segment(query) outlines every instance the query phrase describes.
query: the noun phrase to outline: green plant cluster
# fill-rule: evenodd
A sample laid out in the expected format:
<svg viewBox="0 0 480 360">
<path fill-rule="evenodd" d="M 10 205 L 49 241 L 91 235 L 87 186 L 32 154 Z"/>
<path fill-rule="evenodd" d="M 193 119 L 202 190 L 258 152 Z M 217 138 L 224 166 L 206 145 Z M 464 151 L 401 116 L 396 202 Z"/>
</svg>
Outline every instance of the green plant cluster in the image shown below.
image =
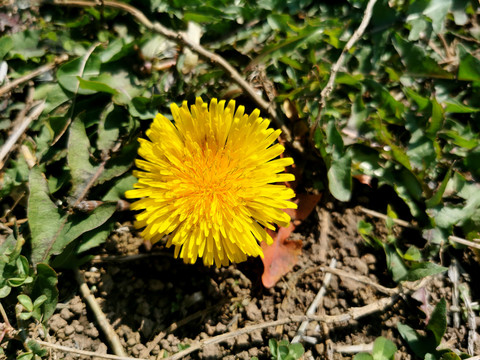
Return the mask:
<svg viewBox="0 0 480 360">
<path fill-rule="evenodd" d="M 190 22 L 198 25 L 190 35 L 204 46 L 224 57 L 267 99 L 272 99 L 281 118 L 306 151 L 295 155 L 298 164 L 322 161 L 317 170 L 305 165 L 304 178 L 317 188 L 327 188 L 339 201 L 351 200 L 353 178 L 368 177 L 372 186 L 391 186 L 408 207 L 412 216 L 424 229 L 424 236 L 434 250 L 449 244 L 449 236 L 455 233 L 469 239 L 480 238 L 480 192 L 478 188 L 480 152 L 479 115 L 480 61 L 478 57 L 479 30 L 474 20 L 477 0 L 377 0 L 368 29 L 346 56 L 335 82 L 335 89 L 320 110 L 320 95 L 343 48 L 362 19 L 366 1 L 354 0 L 316 2 L 312 0 L 243 0 L 232 2 L 224 0 L 190 1 L 128 1 L 148 17 L 175 31 L 188 31 Z M 222 70 L 138 23 L 130 14 L 108 7 L 67 7 L 43 0 L 38 4 L 9 5 L 0 9 L 2 25 L 0 40 L 0 87 L 56 60 L 61 64 L 14 89 L 0 100 L 0 146 L 4 146 L 17 114 L 26 107 L 45 106 L 21 140 L 24 150 L 13 153 L 1 171 L 0 190 L 2 225 L 11 219 L 20 220 L 0 242 L 0 299 L 18 322 L 17 329 L 23 329 L 22 322 L 34 321 L 47 322 L 57 302 L 56 269 L 78 266 L 88 260 L 92 249 L 104 243 L 117 221 L 119 201 L 136 180 L 131 174 L 137 147 L 137 138 L 158 111 L 168 116 L 168 104 L 201 97 L 237 98 L 250 108 L 257 107 Z M 373 240 L 398 264 L 418 263 L 419 269 L 429 267 L 415 249 L 401 256 L 394 243 Z M 426 272 L 411 273 L 411 269 L 393 276 L 396 281 L 425 276 Z M 34 356 L 34 347 L 26 345 L 26 356 Z M 362 225 L 363 236 L 371 236 L 368 227 Z M 312 130 L 318 118 L 320 126 Z"/>
</svg>

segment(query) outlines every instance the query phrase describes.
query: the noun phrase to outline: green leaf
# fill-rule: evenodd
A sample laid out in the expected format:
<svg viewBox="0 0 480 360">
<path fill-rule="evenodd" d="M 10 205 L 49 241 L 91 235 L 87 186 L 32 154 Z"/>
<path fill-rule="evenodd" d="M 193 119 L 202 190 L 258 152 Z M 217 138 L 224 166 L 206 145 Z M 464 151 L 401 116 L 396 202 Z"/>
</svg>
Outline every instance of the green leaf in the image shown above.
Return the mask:
<svg viewBox="0 0 480 360">
<path fill-rule="evenodd" d="M 61 230 L 64 226 L 66 220 L 66 216 L 61 214 L 58 209 L 50 199 L 46 180 L 38 167 L 33 167 L 30 173 L 29 185 L 30 193 L 28 201 L 28 222 L 32 239 L 32 261 L 34 265 L 48 259 L 52 253 L 52 248 Z"/>
<path fill-rule="evenodd" d="M 435 338 L 437 347 L 440 343 L 445 333 L 447 327 L 446 308 L 446 301 L 443 297 L 437 304 L 431 315 L 430 319 L 427 326 L 427 330 L 430 330 L 433 334 Z"/>
<path fill-rule="evenodd" d="M 432 26 L 434 31 L 438 34 L 443 32 L 444 25 L 446 16 L 448 13 L 452 4 L 452 0 L 430 0 L 428 5 L 422 13 L 432 20 Z"/>
<path fill-rule="evenodd" d="M 79 85 L 80 89 L 86 90 L 90 90 L 93 92 L 103 92 L 108 93 L 114 95 L 118 94 L 118 91 L 112 88 L 106 84 L 102 82 L 90 80 L 85 80 L 83 79 L 79 76 L 77 76 L 78 82 L 79 80 Z"/>
<path fill-rule="evenodd" d="M 47 354 L 47 350 L 42 348 L 41 347 L 35 340 L 28 340 L 27 343 L 28 348 L 35 354 L 41 357 L 43 357 Z"/>
<path fill-rule="evenodd" d="M 427 199 L 425 203 L 428 209 L 429 208 L 433 208 L 440 204 L 442 201 L 443 195 L 447 186 L 448 183 L 452 175 L 452 167 L 450 167 L 440 185 L 435 193 L 431 198 Z"/>
<path fill-rule="evenodd" d="M 114 227 L 114 225 L 112 221 L 103 224 L 95 229 L 88 232 L 83 235 L 80 243 L 77 249 L 77 254 L 81 254 L 83 252 L 87 251 L 104 243 L 112 231 Z"/>
<path fill-rule="evenodd" d="M 45 99 L 46 101 L 45 107 L 42 114 L 49 114 L 58 107 L 71 99 L 71 95 L 64 90 L 58 83 L 49 83 L 40 85 L 35 88 L 34 99 L 36 100 Z"/>
<path fill-rule="evenodd" d="M 14 44 L 12 38 L 9 36 L 4 36 L 0 38 L 0 61 L 3 60 L 3 59 L 8 52 L 12 49 Z"/>
<path fill-rule="evenodd" d="M 109 104 L 102 113 L 99 122 L 98 127 L 98 131 L 97 146 L 99 150 L 108 150 L 112 149 L 115 144 L 118 140 L 122 123 L 121 119 L 125 116 L 124 112 L 121 108 L 116 106 L 112 104 Z"/>
<path fill-rule="evenodd" d="M 333 196 L 337 199 L 345 202 L 350 200 L 352 189 L 352 184 L 351 167 L 352 159 L 350 153 L 347 153 L 343 156 L 336 160 L 332 160 L 332 163 L 328 171 L 327 175 L 329 183 L 329 189 Z"/>
<path fill-rule="evenodd" d="M 425 277 L 441 273 L 448 270 L 448 269 L 442 266 L 429 262 L 422 262 L 424 263 L 414 264 L 409 270 L 405 280 L 410 281 L 414 281 L 419 280 Z"/>
<path fill-rule="evenodd" d="M 10 57 L 17 58 L 24 60 L 41 57 L 45 54 L 45 49 L 39 45 L 40 30 L 32 30 L 28 29 L 11 35 L 11 39 L 13 43 L 13 47 L 11 48 L 9 53 Z"/>
<path fill-rule="evenodd" d="M 461 45 L 459 45 L 458 50 L 460 57 L 460 63 L 458 69 L 458 73 L 457 77 L 459 80 L 474 81 L 480 81 L 480 60 L 475 57 Z"/>
<path fill-rule="evenodd" d="M 34 315 L 37 319 L 41 319 L 44 324 L 53 314 L 58 303 L 57 274 L 50 266 L 44 263 L 39 263 L 37 266 L 37 275 L 33 284 L 32 293 L 32 297 L 39 299 L 43 297 L 46 299 L 40 306 L 36 307 Z M 35 303 L 37 303 L 36 299 Z"/>
<path fill-rule="evenodd" d="M 134 184 L 139 180 L 130 174 L 125 177 L 118 179 L 109 189 L 105 195 L 102 199 L 104 201 L 116 201 L 124 197 L 124 193 L 128 190 L 132 189 Z"/>
<path fill-rule="evenodd" d="M 408 271 L 402 259 L 397 252 L 394 246 L 390 245 L 385 245 L 384 248 L 386 254 L 387 266 L 392 275 L 392 279 L 396 282 L 398 282 L 406 277 L 408 273 Z"/>
<path fill-rule="evenodd" d="M 453 75 L 439 66 L 436 61 L 429 57 L 423 48 L 408 41 L 403 39 L 399 34 L 395 34 L 392 40 L 394 46 L 400 56 L 402 61 L 406 67 L 408 73 L 413 76 L 441 78 L 446 79 L 453 79 Z"/>
<path fill-rule="evenodd" d="M 370 354 L 366 353 L 359 353 L 354 356 L 353 360 L 373 360 L 373 358 Z"/>
<path fill-rule="evenodd" d="M 57 72 L 57 79 L 59 84 L 65 89 L 75 94 L 91 94 L 97 92 L 93 90 L 80 88 L 79 76 L 83 79 L 88 80 L 92 77 L 100 75 L 100 69 L 101 63 L 99 58 L 95 54 L 87 53 L 79 58 L 70 61 L 60 66 Z"/>
<path fill-rule="evenodd" d="M 24 294 L 21 294 L 17 296 L 17 299 L 19 302 L 26 310 L 30 312 L 33 311 L 33 304 L 29 296 L 28 296 Z"/>
<path fill-rule="evenodd" d="M 373 360 L 392 360 L 394 357 L 395 353 L 397 350 L 397 348 L 393 342 L 383 337 L 379 337 L 375 340 L 372 353 L 373 357 Z"/>
<path fill-rule="evenodd" d="M 103 203 L 90 213 L 88 214 L 76 214 L 71 216 L 62 233 L 63 240 L 60 246 L 56 250 L 58 255 L 65 247 L 65 246 L 87 232 L 96 229 L 104 224 L 114 213 L 116 209 L 116 203 Z"/>
<path fill-rule="evenodd" d="M 67 159 L 70 169 L 73 186 L 72 193 L 75 201 L 84 192 L 90 181 L 95 175 L 99 167 L 91 164 L 90 157 L 90 143 L 86 133 L 84 124 L 80 117 L 78 117 L 71 123 L 69 135 Z"/>
<path fill-rule="evenodd" d="M 423 337 L 419 335 L 416 331 L 409 326 L 399 322 L 397 324 L 397 328 L 402 338 L 406 341 L 408 345 L 412 350 L 419 358 L 423 359 L 427 353 L 435 351 L 436 347 L 434 337 Z"/>
<path fill-rule="evenodd" d="M 417 262 L 421 260 L 422 256 L 420 251 L 416 246 L 412 245 L 407 249 L 407 250 L 404 255 L 403 258 L 408 261 L 413 261 Z"/>
</svg>

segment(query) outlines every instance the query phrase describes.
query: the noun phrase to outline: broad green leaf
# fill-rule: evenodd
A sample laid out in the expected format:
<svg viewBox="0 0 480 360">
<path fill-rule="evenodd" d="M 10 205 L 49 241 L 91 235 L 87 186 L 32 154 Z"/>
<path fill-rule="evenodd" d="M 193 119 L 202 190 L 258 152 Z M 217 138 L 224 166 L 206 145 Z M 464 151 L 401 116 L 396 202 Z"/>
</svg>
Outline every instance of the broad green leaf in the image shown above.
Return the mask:
<svg viewBox="0 0 480 360">
<path fill-rule="evenodd" d="M 428 5 L 422 13 L 432 20 L 432 26 L 434 31 L 438 34 L 443 32 L 446 15 L 447 15 L 452 5 L 452 0 L 431 0 Z"/>
<path fill-rule="evenodd" d="M 408 274 L 406 275 L 405 280 L 410 281 L 414 281 L 419 280 L 425 277 L 441 273 L 447 271 L 448 269 L 442 266 L 429 262 L 422 262 L 424 263 L 415 264 L 408 270 Z"/>
<path fill-rule="evenodd" d="M 395 34 L 392 40 L 393 45 L 399 54 L 409 74 L 413 76 L 441 78 L 446 79 L 452 79 L 453 75 L 438 65 L 436 61 L 428 56 L 423 47 L 421 47 L 403 39 L 399 34 Z"/>
<path fill-rule="evenodd" d="M 58 83 L 50 83 L 46 84 L 40 85 L 35 89 L 34 99 L 36 100 L 45 99 L 46 101 L 45 107 L 43 111 L 44 114 L 49 114 L 58 107 L 71 99 L 71 94 L 66 92 Z"/>
<path fill-rule="evenodd" d="M 458 49 L 460 57 L 460 61 L 458 69 L 458 74 L 457 76 L 459 80 L 474 81 L 480 81 L 480 60 L 475 57 L 461 45 L 459 45 Z"/>
<path fill-rule="evenodd" d="M 88 232 L 83 235 L 80 243 L 77 249 L 77 254 L 81 254 L 83 252 L 87 251 L 104 243 L 114 228 L 114 224 L 110 221 L 103 224 L 95 229 Z"/>
<path fill-rule="evenodd" d="M 17 299 L 22 306 L 28 311 L 30 312 L 33 311 L 33 305 L 32 301 L 29 296 L 28 296 L 24 294 L 21 294 L 17 296 Z"/>
<path fill-rule="evenodd" d="M 93 92 L 103 92 L 108 93 L 114 95 L 118 94 L 118 91 L 112 88 L 103 82 L 91 80 L 85 80 L 80 77 L 80 76 L 76 76 L 79 82 L 79 88 L 85 90 L 90 90 Z"/>
<path fill-rule="evenodd" d="M 76 214 L 72 216 L 62 232 L 63 242 L 63 246 L 57 248 L 57 254 L 61 252 L 65 247 L 68 244 L 87 232 L 97 228 L 105 223 L 114 213 L 116 209 L 116 203 L 103 203 L 90 213 L 86 214 Z"/>
<path fill-rule="evenodd" d="M 99 58 L 94 54 L 87 53 L 79 58 L 70 61 L 60 66 L 56 73 L 58 82 L 63 88 L 75 94 L 91 94 L 96 92 L 92 90 L 80 88 L 78 77 L 87 80 L 100 74 L 100 69 L 101 63 Z"/>
<path fill-rule="evenodd" d="M 394 357 L 395 353 L 397 350 L 397 348 L 393 342 L 383 337 L 379 337 L 375 340 L 372 353 L 373 357 L 373 360 L 392 360 Z"/>
<path fill-rule="evenodd" d="M 67 159 L 70 169 L 73 186 L 72 193 L 75 201 L 84 191 L 89 184 L 90 180 L 94 177 L 99 167 L 92 165 L 90 158 L 90 143 L 85 130 L 85 127 L 80 117 L 78 117 L 71 123 L 69 135 Z"/>
<path fill-rule="evenodd" d="M 94 183 L 94 185 L 101 184 L 116 177 L 123 175 L 126 172 L 132 167 L 134 158 L 136 157 L 138 144 L 135 142 L 127 145 L 122 148 L 120 152 L 115 154 L 107 163 L 104 169 L 100 175 Z"/>
<path fill-rule="evenodd" d="M 352 184 L 351 167 L 352 159 L 350 153 L 346 153 L 344 156 L 332 161 L 331 165 L 328 171 L 327 175 L 329 183 L 329 189 L 333 196 L 337 199 L 345 202 L 350 200 L 352 189 Z"/>
<path fill-rule="evenodd" d="M 9 53 L 10 57 L 19 58 L 23 60 L 28 60 L 32 58 L 37 58 L 42 56 L 46 53 L 44 47 L 39 45 L 40 30 L 36 30 L 26 29 L 28 30 L 21 31 L 11 35 L 11 39 L 13 43 L 13 47 L 11 48 Z"/>
<path fill-rule="evenodd" d="M 39 307 L 37 316 L 42 315 L 42 322 L 45 323 L 53 315 L 58 301 L 57 276 L 56 272 L 51 267 L 45 263 L 39 263 L 37 266 L 37 275 L 33 284 L 32 293 L 32 297 L 37 299 L 44 295 L 46 299 Z"/>
<path fill-rule="evenodd" d="M 386 254 L 387 266 L 392 275 L 392 279 L 397 282 L 404 280 L 408 273 L 408 271 L 402 259 L 397 252 L 394 246 L 390 245 L 385 245 L 384 248 Z"/>
<path fill-rule="evenodd" d="M 30 193 L 28 201 L 28 208 L 27 212 L 28 218 L 28 222 L 32 239 L 32 261 L 35 266 L 40 262 L 48 260 L 51 254 L 54 243 L 58 240 L 58 236 L 64 226 L 66 220 L 66 216 L 61 214 L 59 210 L 51 200 L 49 196 L 47 184 L 46 180 L 41 171 L 38 167 L 33 167 L 30 173 L 29 186 Z"/>
<path fill-rule="evenodd" d="M 14 44 L 12 38 L 9 36 L 4 36 L 0 38 L 0 61 L 3 60 L 3 59 L 8 52 L 12 49 Z"/>
<path fill-rule="evenodd" d="M 399 332 L 402 337 L 407 343 L 411 350 L 421 359 L 423 359 L 427 353 L 434 352 L 436 348 L 435 340 L 433 336 L 427 337 L 420 336 L 416 331 L 409 326 L 399 322 L 397 324 L 397 328 Z"/>
<path fill-rule="evenodd" d="M 437 347 L 440 343 L 445 333 L 447 325 L 446 310 L 446 302 L 443 297 L 437 304 L 434 309 L 432 313 L 429 321 L 427 327 L 433 334 L 435 338 Z"/>
<path fill-rule="evenodd" d="M 420 261 L 422 257 L 421 254 L 420 250 L 415 246 L 413 245 L 411 245 L 407 250 L 404 255 L 403 258 L 408 261 L 416 261 L 414 262 Z"/>
</svg>

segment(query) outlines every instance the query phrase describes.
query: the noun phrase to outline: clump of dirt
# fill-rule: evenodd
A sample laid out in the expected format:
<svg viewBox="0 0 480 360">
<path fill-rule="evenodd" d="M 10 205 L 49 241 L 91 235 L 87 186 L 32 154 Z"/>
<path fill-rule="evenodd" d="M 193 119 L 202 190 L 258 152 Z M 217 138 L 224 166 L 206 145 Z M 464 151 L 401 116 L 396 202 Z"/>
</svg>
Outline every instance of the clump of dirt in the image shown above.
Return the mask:
<svg viewBox="0 0 480 360">
<path fill-rule="evenodd" d="M 347 272 L 354 277 L 333 275 L 318 311 L 319 314 L 340 315 L 388 296 L 373 286 L 360 282 L 356 278 L 363 276 L 373 283 L 392 288 L 396 286 L 388 273 L 383 252 L 368 246 L 357 232 L 357 222 L 362 219 L 374 223 L 379 237 L 386 233 L 382 220 L 370 218 L 358 208 L 328 202 L 300 226 L 294 236 L 303 241 L 303 252 L 296 268 L 271 289 L 266 289 L 261 285 L 262 262 L 258 259 L 250 259 L 244 263 L 223 268 L 207 268 L 200 264 L 187 265 L 172 257 L 172 251 L 160 245 L 147 252 L 129 224 L 122 224 L 103 246 L 101 256 L 84 267 L 84 276 L 92 292 L 117 333 L 126 352 L 130 357 L 157 359 L 173 354 L 196 342 L 245 327 L 295 315 L 304 315 L 322 286 L 326 273 L 320 267 L 327 267 L 334 258 L 337 262 L 337 269 Z M 393 306 L 360 319 L 337 324 L 319 324 L 311 321 L 306 332 L 308 342 L 304 342 L 306 351 L 305 358 L 351 359 L 354 355 L 344 350 L 346 345 L 371 343 L 379 336 L 387 337 L 396 343 L 401 359 L 411 358 L 396 328 L 398 322 L 406 323 L 416 329 L 425 329 L 425 315 L 418 306 L 422 305 L 408 296 L 395 302 Z M 106 339 L 98 330 L 94 319 L 80 297 L 70 274 L 66 271 L 61 277 L 61 302 L 48 324 L 49 334 L 42 334 L 37 331 L 34 335 L 60 345 L 101 353 L 107 353 Z M 270 358 L 268 342 L 271 338 L 291 340 L 297 333 L 298 323 L 291 323 L 246 333 L 206 346 L 190 355 L 192 359 L 249 359 L 255 356 L 261 359 Z M 451 304 L 452 286 L 446 275 L 442 274 L 435 277 L 426 288 L 430 305 L 434 305 L 443 297 Z M 463 320 L 458 328 L 449 327 L 445 340 L 455 348 L 466 351 L 468 330 Z M 52 350 L 52 358 L 75 359 L 77 355 Z M 403 234 L 400 228 L 396 235 L 402 238 Z M 468 264 L 478 270 L 478 263 Z"/>
</svg>

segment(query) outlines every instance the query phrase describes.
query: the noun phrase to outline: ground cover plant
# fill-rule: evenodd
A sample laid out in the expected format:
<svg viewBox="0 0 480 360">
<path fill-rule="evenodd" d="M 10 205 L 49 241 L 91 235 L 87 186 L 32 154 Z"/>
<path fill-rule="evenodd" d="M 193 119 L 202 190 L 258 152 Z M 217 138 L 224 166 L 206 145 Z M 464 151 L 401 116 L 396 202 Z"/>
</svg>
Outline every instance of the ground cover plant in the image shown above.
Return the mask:
<svg viewBox="0 0 480 360">
<path fill-rule="evenodd" d="M 132 1 L 46 0 L 35 2 L 10 0 L 0 6 L 0 299 L 0 357 L 24 359 L 93 357 L 104 358 L 212 358 L 443 359 L 477 358 L 480 353 L 478 287 L 480 236 L 480 121 L 480 34 L 478 1 L 466 0 L 234 1 Z M 198 250 L 202 235 L 186 251 L 162 236 L 173 232 L 166 217 L 146 200 L 148 217 L 160 219 L 153 227 L 131 208 L 125 193 L 142 198 L 143 192 L 133 189 L 141 175 L 135 170 L 146 151 L 137 140 L 148 136 L 153 119 L 161 113 L 159 144 L 167 143 L 166 126 L 183 126 L 169 109 L 196 104 L 234 99 L 255 122 L 258 116 L 269 119 L 270 153 L 278 157 L 266 179 L 277 182 L 278 195 L 267 186 L 254 201 L 256 208 L 274 209 L 248 219 L 238 212 L 233 222 L 200 227 L 211 245 L 225 228 L 225 250 L 213 254 L 208 244 Z M 238 156 L 269 164 L 271 157 L 253 151 L 262 139 L 254 133 L 238 138 Z M 197 166 L 201 174 L 209 173 L 211 187 L 217 187 L 215 166 L 206 162 Z M 209 137 L 211 124 L 185 126 L 191 134 Z M 248 246 L 232 247 L 240 227 L 248 230 Z M 187 227 L 197 226 L 196 216 L 207 218 L 191 204 Z M 172 182 L 163 200 L 182 190 Z M 245 191 L 260 175 L 239 182 Z M 203 207 L 226 202 L 197 200 Z M 132 226 L 136 215 L 146 232 Z M 233 179 L 224 175 L 221 186 Z M 239 159 L 233 172 L 243 165 Z"/>
</svg>

